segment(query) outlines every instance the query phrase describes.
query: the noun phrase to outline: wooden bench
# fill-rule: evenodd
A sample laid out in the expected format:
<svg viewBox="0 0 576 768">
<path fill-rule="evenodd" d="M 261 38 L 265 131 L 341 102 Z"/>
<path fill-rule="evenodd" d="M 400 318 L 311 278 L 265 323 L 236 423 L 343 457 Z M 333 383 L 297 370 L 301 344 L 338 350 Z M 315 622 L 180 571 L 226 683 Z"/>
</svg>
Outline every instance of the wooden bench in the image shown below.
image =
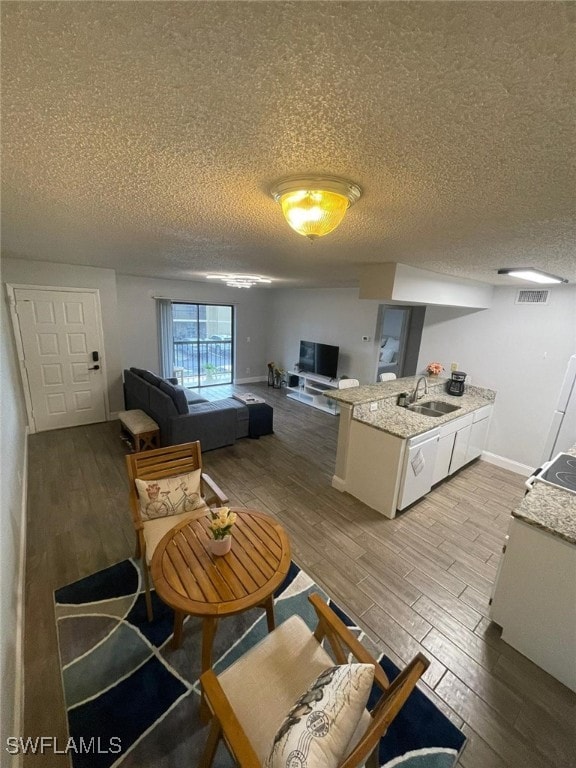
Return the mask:
<svg viewBox="0 0 576 768">
<path fill-rule="evenodd" d="M 136 409 L 118 413 L 123 431 L 128 433 L 132 440 L 135 452 L 139 452 L 143 450 L 158 448 L 160 447 L 160 436 L 158 424 L 154 420 L 141 410 Z"/>
</svg>

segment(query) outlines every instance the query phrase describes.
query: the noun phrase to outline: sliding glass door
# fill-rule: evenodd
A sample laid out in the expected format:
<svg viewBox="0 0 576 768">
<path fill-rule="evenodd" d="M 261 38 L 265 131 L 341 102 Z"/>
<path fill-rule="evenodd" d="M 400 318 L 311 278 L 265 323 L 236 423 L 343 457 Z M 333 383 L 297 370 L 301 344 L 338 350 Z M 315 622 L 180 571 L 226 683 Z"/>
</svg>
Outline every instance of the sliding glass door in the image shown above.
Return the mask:
<svg viewBox="0 0 576 768">
<path fill-rule="evenodd" d="M 187 387 L 201 387 L 233 383 L 233 335 L 234 319 L 232 306 L 172 302 L 172 309 L 174 375 Z"/>
</svg>

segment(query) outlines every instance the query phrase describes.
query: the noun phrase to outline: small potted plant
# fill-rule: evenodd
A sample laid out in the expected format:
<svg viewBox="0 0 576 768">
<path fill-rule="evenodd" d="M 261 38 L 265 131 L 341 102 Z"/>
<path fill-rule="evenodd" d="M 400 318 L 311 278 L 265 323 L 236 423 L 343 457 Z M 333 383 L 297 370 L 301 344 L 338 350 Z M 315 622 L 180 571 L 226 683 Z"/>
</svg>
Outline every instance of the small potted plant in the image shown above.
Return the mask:
<svg viewBox="0 0 576 768">
<path fill-rule="evenodd" d="M 214 555 L 223 555 L 230 551 L 232 541 L 231 530 L 236 520 L 236 513 L 231 511 L 228 507 L 223 507 L 210 510 L 210 520 L 209 527 L 214 538 L 210 540 L 210 546 L 211 550 Z"/>
<path fill-rule="evenodd" d="M 445 370 L 441 363 L 437 362 L 431 362 L 426 366 L 426 370 L 429 376 L 433 377 L 438 376 Z"/>
</svg>

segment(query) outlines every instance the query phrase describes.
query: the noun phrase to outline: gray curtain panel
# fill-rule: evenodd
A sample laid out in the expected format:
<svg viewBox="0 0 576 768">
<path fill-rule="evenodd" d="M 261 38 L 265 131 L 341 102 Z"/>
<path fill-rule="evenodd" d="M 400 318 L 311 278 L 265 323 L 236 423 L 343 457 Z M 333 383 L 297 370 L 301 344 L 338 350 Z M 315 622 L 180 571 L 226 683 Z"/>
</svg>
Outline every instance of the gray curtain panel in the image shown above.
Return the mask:
<svg viewBox="0 0 576 768">
<path fill-rule="evenodd" d="M 157 299 L 158 334 L 159 344 L 159 365 L 160 375 L 165 378 L 174 376 L 173 330 L 172 301 L 167 299 Z"/>
</svg>

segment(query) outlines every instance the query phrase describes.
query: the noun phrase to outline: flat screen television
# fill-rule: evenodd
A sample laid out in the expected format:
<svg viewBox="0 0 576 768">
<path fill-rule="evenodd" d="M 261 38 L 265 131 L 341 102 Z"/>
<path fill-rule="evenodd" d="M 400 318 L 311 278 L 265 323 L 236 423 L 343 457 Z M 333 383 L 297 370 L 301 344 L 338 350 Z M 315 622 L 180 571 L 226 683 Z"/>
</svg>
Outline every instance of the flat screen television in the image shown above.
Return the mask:
<svg viewBox="0 0 576 768">
<path fill-rule="evenodd" d="M 300 341 L 299 366 L 299 371 L 304 372 L 313 373 L 330 378 L 336 378 L 337 374 L 339 353 L 339 347 L 331 345 L 324 344 L 306 341 Z"/>
</svg>

